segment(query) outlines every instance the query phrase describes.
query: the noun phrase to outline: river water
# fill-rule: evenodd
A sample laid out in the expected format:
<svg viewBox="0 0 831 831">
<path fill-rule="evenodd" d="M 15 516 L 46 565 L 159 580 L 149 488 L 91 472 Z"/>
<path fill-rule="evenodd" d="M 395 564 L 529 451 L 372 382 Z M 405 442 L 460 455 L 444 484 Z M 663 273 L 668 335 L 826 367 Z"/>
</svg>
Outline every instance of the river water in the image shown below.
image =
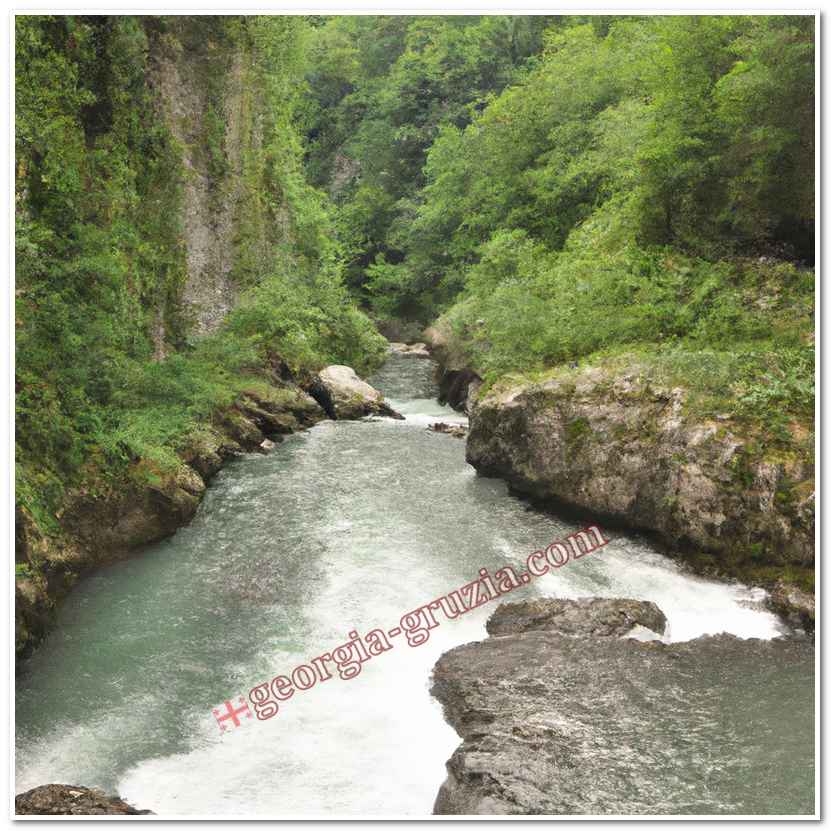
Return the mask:
<svg viewBox="0 0 831 831">
<path fill-rule="evenodd" d="M 402 636 L 347 682 L 334 677 L 282 703 L 278 715 L 266 721 L 246 720 L 221 734 L 211 709 L 348 641 L 348 632 L 395 627 L 403 614 L 507 563 L 520 570 L 528 553 L 577 529 L 575 524 L 533 511 L 500 481 L 481 478 L 464 461 L 464 441 L 425 430 L 429 422 L 465 420 L 436 403 L 431 361 L 394 355 L 372 381 L 407 419 L 325 423 L 290 437 L 268 456 L 248 455 L 231 462 L 216 476 L 193 522 L 170 539 L 83 580 L 60 608 L 59 622 L 18 679 L 16 702 L 16 792 L 50 782 L 98 786 L 158 814 L 298 816 L 429 814 L 449 757 L 460 741 L 429 694 L 429 672 L 442 651 L 482 637 L 493 603 L 435 628 L 426 644 L 411 649 Z M 614 540 L 605 548 L 515 591 L 511 598 L 609 596 L 653 599 L 669 618 L 668 641 L 721 632 L 767 640 L 783 633 L 775 617 L 758 607 L 759 592 L 689 576 L 639 538 L 608 531 Z M 714 796 L 706 811 L 797 813 L 813 811 L 813 669 L 810 649 L 782 669 L 779 687 L 755 692 L 763 721 L 747 719 L 759 763 L 776 782 L 756 802 L 743 782 L 739 802 Z"/>
</svg>

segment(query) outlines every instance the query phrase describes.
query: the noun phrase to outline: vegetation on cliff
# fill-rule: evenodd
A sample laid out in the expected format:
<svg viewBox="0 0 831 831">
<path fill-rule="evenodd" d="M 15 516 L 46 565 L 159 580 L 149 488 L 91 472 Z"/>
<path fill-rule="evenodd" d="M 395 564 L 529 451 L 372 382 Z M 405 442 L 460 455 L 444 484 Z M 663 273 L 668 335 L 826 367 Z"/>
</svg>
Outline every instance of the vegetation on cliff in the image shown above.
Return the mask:
<svg viewBox="0 0 831 831">
<path fill-rule="evenodd" d="M 726 415 L 751 427 L 760 458 L 778 454 L 813 462 L 814 21 L 811 16 L 536 16 L 394 17 L 22 15 L 16 18 L 16 290 L 17 500 L 21 539 L 59 538 L 71 498 L 174 483 L 194 436 L 247 396 L 271 401 L 278 376 L 302 379 L 326 364 L 345 363 L 364 373 L 383 356 L 383 341 L 371 321 L 408 321 L 415 330 L 439 318 L 448 350 L 490 384 L 511 374 L 537 379 L 588 364 L 639 368 L 663 385 L 684 385 L 686 406 L 705 418 Z M 26 542 L 20 569 L 28 572 L 40 555 Z"/>
<path fill-rule="evenodd" d="M 176 464 L 175 451 L 186 434 L 236 397 L 276 355 L 296 374 L 337 361 L 365 369 L 379 360 L 383 342 L 346 293 L 341 276 L 341 257 L 325 195 L 306 184 L 302 163 L 302 142 L 295 123 L 309 24 L 299 17 L 38 16 L 16 19 L 17 499 L 47 534 L 57 530 L 56 517 L 68 487 L 123 475 L 127 468 L 153 472 Z M 234 309 L 207 337 L 196 338 L 195 308 L 185 294 L 212 302 L 207 266 L 192 268 L 188 222 L 207 237 L 221 234 L 223 203 L 235 205 L 227 230 Z M 173 89 L 191 91 L 200 108 L 185 114 L 186 125 L 172 123 L 167 111 L 185 106 L 168 98 L 165 73 L 174 73 Z M 200 175 L 208 185 L 206 216 L 196 216 L 189 187 Z M 242 76 L 234 88 L 232 72 Z"/>
</svg>

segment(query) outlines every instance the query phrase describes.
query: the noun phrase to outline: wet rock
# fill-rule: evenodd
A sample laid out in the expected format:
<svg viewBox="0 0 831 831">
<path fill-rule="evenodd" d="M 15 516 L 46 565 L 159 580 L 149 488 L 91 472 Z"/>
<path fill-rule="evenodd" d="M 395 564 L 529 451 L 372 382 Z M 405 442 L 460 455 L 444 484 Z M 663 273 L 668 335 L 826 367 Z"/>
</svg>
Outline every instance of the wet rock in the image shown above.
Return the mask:
<svg viewBox="0 0 831 831">
<path fill-rule="evenodd" d="M 264 439 L 259 448 L 265 453 L 267 453 L 274 449 L 278 443 L 270 439 Z M 282 440 L 281 436 L 279 440 Z"/>
<path fill-rule="evenodd" d="M 809 718 L 796 726 L 777 717 L 764 728 L 781 733 L 781 744 L 799 748 L 800 758 L 790 759 L 787 773 L 758 752 L 758 713 L 777 714 L 784 699 L 812 710 L 814 653 L 809 639 L 763 641 L 718 635 L 675 644 L 621 638 L 617 615 L 663 626 L 663 614 L 651 604 L 626 599 L 553 604 L 518 604 L 494 615 L 488 628 L 501 632 L 480 642 L 463 645 L 444 654 L 434 667 L 432 693 L 442 703 L 445 717 L 464 741 L 447 761 L 447 777 L 435 801 L 434 814 L 459 815 L 813 813 L 813 802 L 789 802 L 792 793 L 812 792 L 813 726 Z M 560 616 L 546 616 L 554 607 L 562 610 Z"/>
<path fill-rule="evenodd" d="M 437 362 L 436 380 L 439 387 L 439 402 L 448 404 L 456 410 L 469 414 L 477 398 L 482 379 L 469 365 L 469 359 L 459 347 L 445 320 L 425 330 L 424 336 L 428 343 L 432 356 Z"/>
<path fill-rule="evenodd" d="M 130 805 L 117 796 L 108 796 L 101 790 L 69 785 L 51 784 L 37 787 L 15 797 L 15 815 L 142 815 L 153 814 L 148 810 L 139 810 Z"/>
<path fill-rule="evenodd" d="M 439 393 L 438 399 L 440 403 L 447 404 L 457 411 L 464 412 L 469 412 L 467 408 L 469 399 L 475 400 L 475 395 L 482 382 L 481 378 L 473 371 L 467 368 L 456 370 L 444 368 L 440 369 L 438 377 Z"/>
<path fill-rule="evenodd" d="M 234 409 L 224 414 L 221 424 L 223 431 L 227 434 L 245 450 L 253 451 L 260 445 L 265 436 L 253 420 L 238 410 Z"/>
<path fill-rule="evenodd" d="M 430 358 L 431 356 L 426 344 L 421 342 L 409 344 L 396 342 L 390 342 L 389 347 L 389 351 L 395 354 L 407 355 L 420 358 Z"/>
<path fill-rule="evenodd" d="M 467 434 L 468 429 L 466 426 L 458 424 L 450 424 L 442 422 L 436 422 L 429 425 L 427 429 L 439 433 L 444 433 L 459 438 L 464 438 Z"/>
<path fill-rule="evenodd" d="M 814 631 L 815 625 L 815 599 L 813 595 L 795 586 L 779 580 L 768 597 L 768 606 L 783 617 L 792 625 L 801 628 L 810 633 Z"/>
<path fill-rule="evenodd" d="M 288 412 L 266 410 L 246 397 L 238 406 L 245 415 L 249 419 L 266 435 L 287 434 L 294 432 L 298 429 L 299 425 L 297 420 L 293 414 Z"/>
<path fill-rule="evenodd" d="M 319 383 L 328 395 L 331 412 L 336 419 L 356 419 L 371 415 L 382 415 L 403 418 L 385 403 L 382 394 L 360 378 L 351 367 L 340 365 L 330 365 L 318 374 Z"/>
<path fill-rule="evenodd" d="M 501 604 L 487 622 L 488 634 L 497 635 L 533 631 L 552 631 L 560 635 L 584 636 L 584 635 L 613 637 L 626 635 L 636 626 L 642 626 L 660 635 L 664 634 L 667 621 L 662 611 L 653 602 L 638 600 L 598 598 L 590 598 L 574 600 L 541 598 L 530 600 Z"/>
<path fill-rule="evenodd" d="M 287 404 L 288 409 L 302 426 L 311 426 L 326 418 L 326 413 L 317 401 L 312 397 L 306 393 L 298 389 L 295 393 L 294 399 Z"/>
</svg>

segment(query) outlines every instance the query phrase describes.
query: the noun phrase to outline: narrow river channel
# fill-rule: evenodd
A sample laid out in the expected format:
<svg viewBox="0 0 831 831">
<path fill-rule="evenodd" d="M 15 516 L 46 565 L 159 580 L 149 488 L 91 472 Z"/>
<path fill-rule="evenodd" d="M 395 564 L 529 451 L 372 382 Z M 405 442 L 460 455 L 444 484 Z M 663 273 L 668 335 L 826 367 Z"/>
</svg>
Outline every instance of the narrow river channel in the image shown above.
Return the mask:
<svg viewBox="0 0 831 831">
<path fill-rule="evenodd" d="M 425 429 L 432 420 L 460 421 L 462 417 L 436 403 L 431 361 L 394 355 L 372 381 L 407 419 L 325 423 L 290 437 L 267 456 L 246 455 L 219 472 L 193 522 L 170 539 L 85 579 L 62 605 L 58 624 L 17 681 L 17 792 L 51 781 L 101 787 L 155 813 L 211 815 L 428 815 L 445 772 L 443 764 L 460 741 L 429 694 L 430 669 L 443 650 L 485 636 L 484 623 L 495 603 L 433 629 L 428 643 L 411 649 L 402 636 L 350 681 L 335 678 L 294 696 L 269 721 L 248 720 L 221 735 L 210 709 L 347 641 L 348 632 L 394 627 L 403 614 L 508 562 L 519 570 L 528 553 L 576 529 L 577 525 L 531 510 L 499 481 L 478 477 L 464 459 L 464 441 Z M 639 538 L 610 531 L 611 545 L 515 592 L 511 599 L 541 594 L 562 597 L 607 596 L 653 599 L 669 618 L 668 640 L 687 640 L 706 633 L 731 632 L 741 637 L 772 638 L 782 631 L 775 617 L 754 604 L 751 590 L 691 577 Z M 781 753 L 783 745 L 812 735 L 812 658 L 807 657 L 804 673 L 788 668 L 790 706 L 760 740 Z M 804 800 L 812 783 L 795 745 L 793 763 L 801 778 L 773 807 L 787 812 Z"/>
</svg>

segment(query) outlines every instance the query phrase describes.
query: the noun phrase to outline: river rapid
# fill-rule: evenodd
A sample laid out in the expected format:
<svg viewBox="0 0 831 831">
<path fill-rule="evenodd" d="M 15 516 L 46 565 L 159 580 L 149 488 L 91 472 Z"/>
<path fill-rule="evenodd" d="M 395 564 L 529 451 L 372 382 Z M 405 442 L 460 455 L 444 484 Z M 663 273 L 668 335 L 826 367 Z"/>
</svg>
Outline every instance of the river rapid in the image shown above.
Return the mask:
<svg viewBox="0 0 831 831">
<path fill-rule="evenodd" d="M 487 604 L 454 621 L 442 621 L 425 644 L 411 649 L 403 637 L 393 640 L 393 648 L 367 661 L 357 677 L 344 682 L 337 677 L 294 695 L 270 721 L 247 720 L 221 734 L 211 709 L 347 641 L 348 632 L 395 627 L 403 614 L 507 563 L 522 571 L 527 554 L 577 529 L 578 525 L 536 511 L 509 494 L 503 482 L 479 477 L 464 460 L 464 441 L 425 429 L 432 420 L 463 422 L 463 417 L 436 403 L 431 361 L 395 354 L 371 381 L 407 419 L 324 423 L 289 437 L 268 455 L 246 455 L 231 462 L 214 479 L 194 521 L 166 541 L 84 579 L 61 606 L 57 625 L 17 679 L 16 705 L 16 792 L 53 782 L 100 787 L 157 814 L 260 816 L 428 815 L 445 774 L 444 763 L 460 742 L 429 693 L 430 668 L 447 648 L 485 637 L 484 623 L 496 604 Z M 638 536 L 607 530 L 610 545 L 515 591 L 510 597 L 630 597 L 655 601 L 670 621 L 666 640 L 679 641 L 721 632 L 766 640 L 784 633 L 777 619 L 759 606 L 760 592 L 690 576 Z M 759 763 L 781 767 L 781 795 L 761 794 L 757 810 L 784 813 L 813 810 L 813 656 L 808 653 L 802 663 L 789 667 L 778 690 L 758 690 L 761 722 L 747 719 Z M 714 738 L 715 771 L 724 747 Z"/>
</svg>

